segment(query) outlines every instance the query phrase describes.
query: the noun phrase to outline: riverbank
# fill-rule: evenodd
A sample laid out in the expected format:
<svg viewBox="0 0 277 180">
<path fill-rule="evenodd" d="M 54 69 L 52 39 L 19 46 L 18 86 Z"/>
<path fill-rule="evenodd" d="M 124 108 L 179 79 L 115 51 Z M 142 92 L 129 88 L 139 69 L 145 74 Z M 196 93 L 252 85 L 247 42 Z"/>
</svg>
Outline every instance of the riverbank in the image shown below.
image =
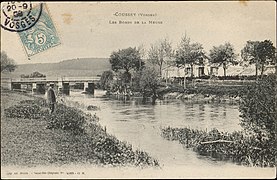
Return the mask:
<svg viewBox="0 0 277 180">
<path fill-rule="evenodd" d="M 167 89 L 163 90 L 163 98 L 172 99 L 180 99 L 185 101 L 189 101 L 207 103 L 211 103 L 216 102 L 223 103 L 227 102 L 228 103 L 239 103 L 240 99 L 240 96 L 244 94 L 244 93 L 247 89 L 246 85 L 242 86 L 236 85 L 217 85 L 219 86 L 211 85 L 197 85 L 193 86 L 188 86 L 184 91 L 183 87 L 170 87 Z"/>
<path fill-rule="evenodd" d="M 175 112 L 182 112 L 181 110 L 175 109 L 170 105 L 162 106 L 143 105 L 143 107 L 134 105 L 130 106 L 124 103 L 115 101 L 110 99 L 90 97 L 79 93 L 72 93 L 67 100 L 69 106 L 81 108 L 85 111 L 88 105 L 97 105 L 101 107 L 101 111 L 96 111 L 98 116 L 100 117 L 99 122 L 104 127 L 106 126 L 107 132 L 114 135 L 120 139 L 131 143 L 134 149 L 141 149 L 149 153 L 158 160 L 161 168 L 152 167 L 146 168 L 139 168 L 133 165 L 129 166 L 117 166 L 92 163 L 76 161 L 69 163 L 62 165 L 55 163 L 50 164 L 46 159 L 45 165 L 42 165 L 41 160 L 46 153 L 41 153 L 41 148 L 37 147 L 37 152 L 30 149 L 29 159 L 34 155 L 33 161 L 38 159 L 40 162 L 30 167 L 15 165 L 2 165 L 1 172 L 1 177 L 10 179 L 13 178 L 28 178 L 48 178 L 72 178 L 76 179 L 93 178 L 128 178 L 142 178 L 153 179 L 166 178 L 170 179 L 175 178 L 181 179 L 194 178 L 208 178 L 212 179 L 217 178 L 259 178 L 263 179 L 268 178 L 273 179 L 276 175 L 276 168 L 271 168 L 249 167 L 235 165 L 235 164 L 223 161 L 215 161 L 208 157 L 199 155 L 191 150 L 185 148 L 177 142 L 169 141 L 160 136 L 160 125 L 152 123 L 158 123 L 148 119 L 152 117 L 145 115 L 153 112 L 149 109 L 160 107 L 164 108 L 155 113 L 163 112 L 167 114 L 166 109 L 170 109 Z M 66 152 L 68 148 L 73 148 L 70 144 L 63 145 L 72 135 L 67 137 L 63 134 L 70 131 L 60 130 L 62 140 L 50 138 L 56 136 L 57 129 L 46 129 L 41 132 L 43 135 L 39 140 L 47 146 L 53 144 L 52 148 L 44 148 L 46 152 L 57 149 L 57 157 L 62 145 Z M 9 100 L 13 98 L 13 102 L 21 101 L 18 96 L 2 99 L 2 104 L 4 107 Z M 179 116 L 174 115 L 175 119 L 165 117 L 171 121 L 167 125 L 175 126 L 172 122 L 182 118 L 183 114 Z M 9 136 L 18 135 L 12 139 L 18 139 L 18 148 L 22 148 L 20 136 L 15 132 Z M 17 163 L 28 151 L 26 147 L 19 157 L 10 157 L 17 159 Z M 35 136 L 41 136 L 37 133 L 31 132 L 26 138 L 32 139 Z M 147 114 L 142 114 L 138 117 L 137 110 L 140 112 L 146 107 L 148 107 L 145 112 Z M 77 152 L 82 153 L 87 148 L 80 148 L 80 150 L 71 150 Z M 112 111 L 116 106 L 116 110 L 121 107 L 123 111 Z M 199 123 L 199 121 L 193 119 L 189 122 Z M 155 117 L 163 122 L 162 116 Z M 48 131 L 50 135 L 45 135 L 43 131 Z M 47 123 L 44 124 L 40 129 L 44 129 Z M 127 133 L 126 137 L 119 132 Z M 130 121 L 116 121 L 126 119 Z M 104 100 L 103 104 L 97 102 Z M 101 93 L 96 92 L 96 97 Z M 133 113 L 128 113 L 128 106 L 130 111 Z M 26 128 L 29 132 L 28 128 L 33 129 L 27 126 Z M 34 122 L 39 121 L 34 118 Z M 208 104 L 204 106 L 209 106 L 212 104 Z M 35 143 L 30 140 L 29 143 Z M 229 117 L 228 111 L 226 116 Z M 40 139 L 45 137 L 46 140 Z M 58 150 L 55 146 L 60 147 Z M 40 155 L 36 156 L 39 151 Z M 132 138 L 135 136 L 139 138 Z M 23 122 L 28 119 L 24 119 Z M 114 106 L 109 105 L 114 104 Z M 229 121 L 227 120 L 229 126 Z"/>
<path fill-rule="evenodd" d="M 105 129 L 98 124 L 98 118 L 95 116 L 90 116 L 75 108 L 69 107 L 62 104 L 58 104 L 55 112 L 50 115 L 44 99 L 16 92 L 1 90 L 1 166 L 21 166 L 25 167 L 48 166 L 52 165 L 57 166 L 73 164 L 92 164 L 98 166 L 133 166 L 135 167 L 158 166 L 158 162 L 145 152 L 133 149 L 131 144 L 119 141 L 117 138 L 106 133 Z"/>
<path fill-rule="evenodd" d="M 252 135 L 246 135 L 243 131 L 238 131 L 230 133 L 225 132 L 221 132 L 216 129 L 210 131 L 198 130 L 187 128 L 174 128 L 168 127 L 163 129 L 162 130 L 162 136 L 167 139 L 173 141 L 179 141 L 179 143 L 183 144 L 186 148 L 190 148 L 201 155 L 209 156 L 217 160 L 226 160 L 231 161 L 237 164 L 254 167 L 275 167 L 276 165 L 275 157 L 277 156 L 276 151 L 274 147 L 274 141 L 262 136 Z"/>
<path fill-rule="evenodd" d="M 200 84 L 188 85 L 185 90 L 182 86 L 175 84 L 169 84 L 169 85 L 161 87 L 157 90 L 158 99 L 162 100 L 165 99 L 179 99 L 185 101 L 199 103 L 231 103 L 238 104 L 240 101 L 240 97 L 247 92 L 247 86 L 250 84 L 241 85 L 233 84 L 223 85 L 225 84 L 216 85 Z M 110 97 L 116 96 L 120 96 L 128 98 L 133 97 L 142 97 L 142 94 L 139 92 L 126 93 L 126 94 L 122 93 L 107 91 L 106 95 Z M 149 96 L 148 99 L 152 99 Z"/>
</svg>

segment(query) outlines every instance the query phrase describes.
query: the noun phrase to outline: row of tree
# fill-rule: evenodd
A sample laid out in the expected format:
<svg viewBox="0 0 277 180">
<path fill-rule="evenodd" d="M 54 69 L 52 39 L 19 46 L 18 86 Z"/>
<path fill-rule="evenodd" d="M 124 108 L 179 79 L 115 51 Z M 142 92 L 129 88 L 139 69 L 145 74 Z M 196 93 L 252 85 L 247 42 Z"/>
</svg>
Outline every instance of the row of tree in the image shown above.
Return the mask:
<svg viewBox="0 0 277 180">
<path fill-rule="evenodd" d="M 175 50 L 168 38 L 161 39 L 150 45 L 150 48 L 147 52 L 143 47 L 135 48 L 131 47 L 112 52 L 109 60 L 117 78 L 117 82 L 113 82 L 114 73 L 111 71 L 103 72 L 101 80 L 101 84 L 104 89 L 109 89 L 112 83 L 117 84 L 112 86 L 121 91 L 129 85 L 133 90 L 141 93 L 143 97 L 152 97 L 153 103 L 157 97 L 157 91 L 161 83 L 162 72 L 164 67 L 174 66 L 179 68 L 181 67 L 186 69 L 189 66 L 191 70 L 192 79 L 194 75 L 193 70 L 195 65 L 204 65 L 208 63 L 213 66 L 222 67 L 224 71 L 224 76 L 226 76 L 226 71 L 229 66 L 236 65 L 247 66 L 253 64 L 256 66 L 256 79 L 258 76 L 258 70 L 260 70 L 262 76 L 266 65 L 275 63 L 275 54 L 276 50 L 273 44 L 270 40 L 258 41 L 247 41 L 245 46 L 241 51 L 241 59 L 239 59 L 239 54 L 235 53 L 234 47 L 230 42 L 217 46 L 213 46 L 209 53 L 205 52 L 203 45 L 197 42 L 192 42 L 189 37 L 185 36 L 181 38 L 182 39 Z"/>
<path fill-rule="evenodd" d="M 196 65 L 203 65 L 208 63 L 218 67 L 222 67 L 224 71 L 224 76 L 226 76 L 226 69 L 230 66 L 239 64 L 245 66 L 255 64 L 256 68 L 256 76 L 258 76 L 258 70 L 263 76 L 266 65 L 275 63 L 275 54 L 276 50 L 273 44 L 270 40 L 258 41 L 247 41 L 246 45 L 241 51 L 241 59 L 238 58 L 240 55 L 235 53 L 234 47 L 230 42 L 217 46 L 213 46 L 208 55 L 201 44 L 197 42 L 192 42 L 187 36 L 183 36 L 176 49 L 173 49 L 172 44 L 167 38 L 162 39 L 151 45 L 150 49 L 147 52 L 147 58 L 144 57 L 145 51 L 143 48 L 132 48 L 122 49 L 112 53 L 110 57 L 110 62 L 112 66 L 112 70 L 116 72 L 122 69 L 130 76 L 129 72 L 132 69 L 136 71 L 143 67 L 145 64 L 143 57 L 148 60 L 148 64 L 158 67 L 159 74 L 161 77 L 163 67 L 168 66 L 184 67 L 189 66 L 191 67 L 191 77 L 194 77 L 193 68 Z"/>
</svg>

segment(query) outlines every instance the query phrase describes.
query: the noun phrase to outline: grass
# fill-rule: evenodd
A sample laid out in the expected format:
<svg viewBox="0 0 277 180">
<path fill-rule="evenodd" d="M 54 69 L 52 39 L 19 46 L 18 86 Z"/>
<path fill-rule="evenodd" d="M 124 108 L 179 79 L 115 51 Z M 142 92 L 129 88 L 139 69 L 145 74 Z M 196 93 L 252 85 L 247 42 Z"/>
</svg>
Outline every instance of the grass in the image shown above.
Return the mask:
<svg viewBox="0 0 277 180">
<path fill-rule="evenodd" d="M 241 131 L 230 133 L 225 132 L 221 132 L 216 129 L 210 131 L 198 130 L 187 128 L 175 128 L 167 127 L 162 130 L 162 136 L 169 140 L 176 140 L 187 147 L 192 149 L 201 155 L 208 156 L 212 157 L 218 160 L 230 160 L 234 162 L 241 165 L 263 167 L 272 167 L 276 166 L 276 162 L 275 158 L 277 154 L 276 152 L 276 148 L 274 148 L 274 141 L 265 137 L 256 135 L 247 135 Z"/>
<path fill-rule="evenodd" d="M 134 150 L 131 145 L 120 141 L 115 137 L 108 134 L 105 131 L 97 122 L 94 116 L 88 116 L 79 110 L 59 104 L 54 114 L 49 115 L 47 107 L 44 101 L 40 99 L 20 93 L 8 91 L 1 91 L 1 165 L 5 166 L 10 165 L 34 167 L 34 166 L 45 165 L 81 164 L 85 163 L 94 164 L 100 166 L 138 166 L 142 167 L 151 166 L 159 166 L 158 161 L 149 156 L 146 152 Z"/>
</svg>

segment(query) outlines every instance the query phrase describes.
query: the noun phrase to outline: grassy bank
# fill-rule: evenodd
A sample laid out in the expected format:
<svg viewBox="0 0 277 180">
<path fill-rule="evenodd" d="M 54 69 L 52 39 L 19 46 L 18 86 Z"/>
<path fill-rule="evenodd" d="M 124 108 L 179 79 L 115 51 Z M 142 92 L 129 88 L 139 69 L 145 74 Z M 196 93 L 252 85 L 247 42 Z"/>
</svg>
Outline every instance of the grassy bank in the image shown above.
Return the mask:
<svg viewBox="0 0 277 180">
<path fill-rule="evenodd" d="M 218 160 L 230 160 L 238 164 L 249 166 L 268 167 L 272 167 L 276 166 L 276 162 L 275 158 L 277 154 L 276 153 L 276 149 L 272 147 L 274 147 L 274 141 L 262 136 L 252 135 L 246 135 L 242 132 L 235 132 L 231 133 L 223 132 L 219 132 L 218 130 L 214 129 L 210 131 L 198 130 L 187 128 L 173 128 L 169 127 L 162 130 L 162 136 L 169 140 L 177 140 L 187 148 L 191 148 L 197 152 L 201 155 L 210 156 Z"/>
<path fill-rule="evenodd" d="M 189 98 L 189 95 L 202 95 L 207 98 L 209 97 L 226 98 L 235 98 L 240 96 L 244 94 L 247 89 L 245 88 L 248 86 L 235 86 L 237 85 L 228 86 L 202 85 L 197 85 L 193 86 L 187 86 L 185 90 L 184 89 L 183 87 L 179 86 L 172 86 L 162 91 L 162 94 L 165 95 L 169 93 L 178 93 L 180 99 L 185 99 Z"/>
<path fill-rule="evenodd" d="M 127 166 L 125 165 L 145 167 L 146 166 L 158 166 L 158 162 L 145 152 L 133 149 L 131 144 L 119 141 L 117 138 L 106 133 L 104 129 L 97 123 L 97 119 L 93 116 L 84 113 L 76 108 L 68 107 L 62 104 L 58 104 L 55 112 L 50 116 L 45 100 L 20 93 L 8 91 L 1 91 L 1 165 L 33 166 L 44 165 L 54 165 L 73 164 L 86 163 L 104 166 Z"/>
</svg>

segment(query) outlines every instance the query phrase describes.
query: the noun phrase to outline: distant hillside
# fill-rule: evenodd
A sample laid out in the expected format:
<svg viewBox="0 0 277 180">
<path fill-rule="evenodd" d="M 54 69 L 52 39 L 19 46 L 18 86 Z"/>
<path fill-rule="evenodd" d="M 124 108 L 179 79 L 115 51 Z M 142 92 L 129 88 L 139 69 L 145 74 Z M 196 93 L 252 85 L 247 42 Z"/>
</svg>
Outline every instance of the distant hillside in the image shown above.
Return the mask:
<svg viewBox="0 0 277 180">
<path fill-rule="evenodd" d="M 35 71 L 37 71 L 44 74 L 48 77 L 55 77 L 60 76 L 58 77 L 65 76 L 69 77 L 76 76 L 74 77 L 83 76 L 92 76 L 101 75 L 103 71 L 110 70 L 111 66 L 108 58 L 81 58 L 79 59 L 67 60 L 59 62 L 60 63 L 46 63 L 28 64 L 18 65 L 18 68 L 13 72 L 9 74 L 0 74 L 3 76 L 8 77 L 6 76 L 13 77 L 20 77 L 21 74 L 30 74 Z"/>
</svg>

